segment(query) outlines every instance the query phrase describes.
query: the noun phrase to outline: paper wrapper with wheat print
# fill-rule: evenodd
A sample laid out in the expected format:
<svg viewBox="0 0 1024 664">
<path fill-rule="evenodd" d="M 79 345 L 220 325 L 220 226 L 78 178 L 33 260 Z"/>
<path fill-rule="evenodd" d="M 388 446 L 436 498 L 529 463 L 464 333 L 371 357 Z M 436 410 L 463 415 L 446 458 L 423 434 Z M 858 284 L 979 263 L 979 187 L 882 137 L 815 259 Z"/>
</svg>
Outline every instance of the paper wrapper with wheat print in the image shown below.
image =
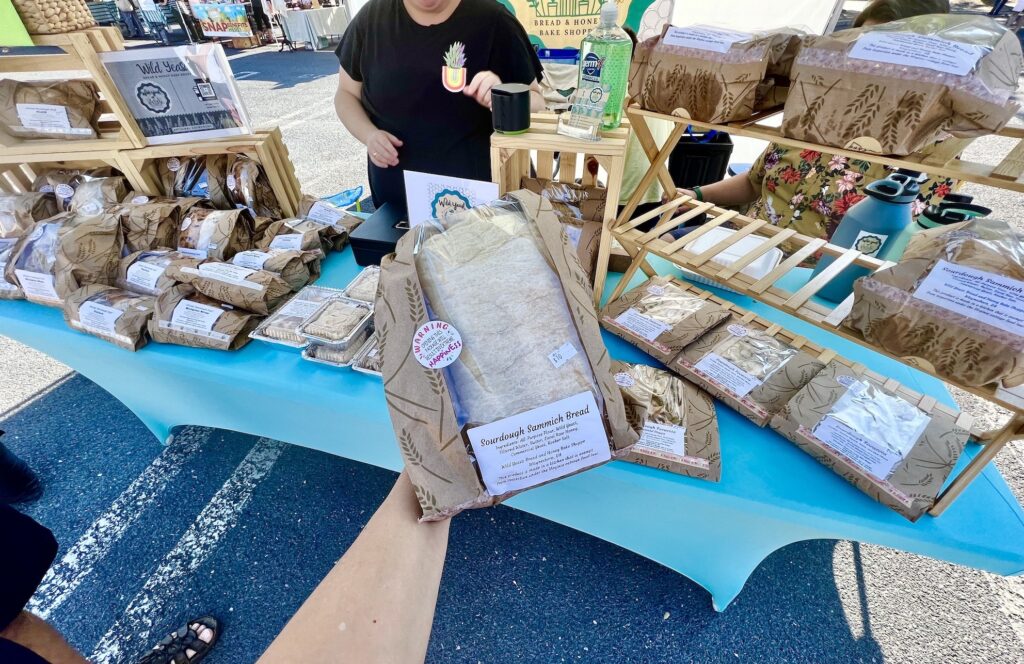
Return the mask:
<svg viewBox="0 0 1024 664">
<path fill-rule="evenodd" d="M 933 408 L 927 414 L 899 396 L 898 391 L 886 390 L 875 379 L 863 375 L 863 368 L 832 361 L 772 419 L 771 427 L 870 497 L 914 522 L 931 507 L 964 450 L 971 424 L 971 417 Z M 900 426 L 877 430 L 894 421 Z M 903 402 L 898 409 L 892 408 L 894 399 Z M 885 477 L 879 477 L 868 470 L 867 466 Z"/>
<path fill-rule="evenodd" d="M 233 157 L 228 166 L 226 180 L 226 190 L 231 200 L 236 206 L 249 208 L 256 216 L 268 217 L 278 219 L 284 216 L 277 198 L 270 185 L 269 180 L 262 166 L 247 156 L 239 154 Z"/>
<path fill-rule="evenodd" d="M 266 270 L 247 268 L 228 263 L 208 261 L 196 267 L 171 264 L 166 271 L 167 277 L 181 283 L 191 285 L 200 293 L 214 299 L 257 314 L 267 315 L 281 305 L 292 294 L 292 288 L 280 275 Z"/>
<path fill-rule="evenodd" d="M 448 219 L 445 231 L 434 228 L 408 234 L 398 243 L 396 255 L 383 261 L 374 322 L 381 345 L 384 390 L 399 446 L 423 510 L 423 520 L 440 520 L 465 509 L 494 505 L 517 492 L 603 462 L 626 451 L 638 437 L 626 420 L 622 397 L 611 376 L 609 358 L 600 335 L 588 282 L 549 202 L 530 192 L 520 191 L 509 195 L 511 203 L 474 209 Z M 567 427 L 575 427 L 583 418 L 597 425 L 596 437 L 577 440 L 582 467 L 574 467 L 571 459 L 556 459 L 557 452 L 531 437 L 517 438 L 545 467 L 525 469 L 515 490 L 489 491 L 497 481 L 488 464 L 499 449 L 513 466 L 526 463 L 503 444 L 520 435 L 515 431 L 491 437 L 482 434 L 521 417 L 528 418 L 567 397 L 591 404 L 564 415 Z M 561 432 L 556 415 L 529 432 Z M 460 352 L 450 365 L 442 366 L 452 347 Z M 456 344 L 452 328 L 462 337 Z"/>
<path fill-rule="evenodd" d="M 292 250 L 270 249 L 266 251 L 253 250 L 240 252 L 233 257 L 231 263 L 237 266 L 253 269 L 268 271 L 279 275 L 289 286 L 293 291 L 297 291 L 318 277 L 319 273 L 320 256 L 319 252 L 305 252 Z"/>
<path fill-rule="evenodd" d="M 92 82 L 81 80 L 55 81 L 20 81 L 9 78 L 0 80 L 0 130 L 12 136 L 24 139 L 48 139 L 71 140 L 93 139 L 97 137 L 96 127 L 100 116 L 100 109 L 97 89 Z"/>
<path fill-rule="evenodd" d="M 17 282 L 13 280 L 9 280 L 6 274 L 6 267 L 12 255 L 14 249 L 18 241 L 15 237 L 6 239 L 0 239 L 0 300 L 15 300 L 24 298 L 24 294 Z"/>
<path fill-rule="evenodd" d="M 362 223 L 363 219 L 348 214 L 343 210 L 324 201 L 309 195 L 303 195 L 300 201 L 299 213 L 301 217 L 315 224 L 319 227 L 322 238 L 327 245 L 326 251 L 332 250 L 339 251 L 343 249 L 348 242 L 350 233 Z"/>
<path fill-rule="evenodd" d="M 721 476 L 721 455 L 716 411 L 711 397 L 691 383 L 669 372 L 644 365 L 635 365 L 613 361 L 612 370 L 626 402 L 626 414 L 632 427 L 642 434 L 637 443 L 625 457 L 626 461 L 700 479 L 718 482 Z"/>
<path fill-rule="evenodd" d="M 1024 384 L 1024 318 L 1020 303 L 1024 297 L 1024 235 L 1003 221 L 981 219 L 915 233 L 899 264 L 854 282 L 854 305 L 844 325 L 861 333 L 865 339 L 894 355 L 926 367 L 956 383 L 974 387 L 1001 385 L 1011 388 Z"/>
<path fill-rule="evenodd" d="M 248 210 L 211 210 L 194 206 L 182 218 L 176 245 L 178 252 L 198 258 L 222 261 L 229 261 L 236 253 L 252 248 L 253 220 Z"/>
<path fill-rule="evenodd" d="M 692 119 L 720 123 L 747 119 L 758 111 L 780 105 L 784 101 L 788 80 L 788 71 L 799 43 L 799 34 L 791 30 L 750 34 L 707 26 L 665 27 L 660 36 L 651 38 L 638 45 L 631 68 L 629 88 L 630 94 L 644 109 L 669 114 L 678 109 L 686 110 Z"/>
<path fill-rule="evenodd" d="M 147 340 L 147 326 L 154 313 L 155 297 L 100 284 L 93 284 L 82 288 L 69 295 L 64 304 L 64 318 L 68 325 L 74 329 L 96 336 L 127 350 L 136 351 L 145 345 Z"/>
<path fill-rule="evenodd" d="M 981 136 L 1002 129 L 1020 108 L 1013 98 L 1024 59 L 1016 36 L 988 17 L 959 15 L 923 15 L 882 25 L 806 38 L 792 70 L 791 92 L 785 106 L 782 133 L 791 138 L 876 153 L 904 155 L 917 152 L 940 138 L 944 131 L 965 138 Z"/>
<path fill-rule="evenodd" d="M 151 197 L 143 195 L 131 194 L 125 198 L 123 203 L 110 210 L 120 218 L 125 238 L 126 251 L 133 252 L 176 247 L 182 216 L 204 199 L 194 197 L 180 198 L 166 197 Z"/>
<path fill-rule="evenodd" d="M 147 295 L 158 296 L 178 283 L 166 274 L 166 269 L 172 264 L 194 267 L 199 266 L 204 260 L 191 257 L 169 249 L 158 249 L 134 252 L 120 260 L 114 284 L 120 288 Z"/>
<path fill-rule="evenodd" d="M 55 197 L 52 193 L 27 192 L 23 193 L 0 193 L 0 239 L 12 239 L 19 238 L 26 234 L 32 227 L 37 222 L 56 215 L 58 211 Z"/>
<path fill-rule="evenodd" d="M 149 333 L 155 342 L 219 350 L 235 350 L 244 346 L 250 340 L 249 333 L 257 327 L 262 320 L 262 316 L 236 308 L 198 293 L 192 286 L 180 284 L 163 292 L 156 300 L 154 315 L 149 324 Z"/>
<path fill-rule="evenodd" d="M 524 189 L 540 194 L 551 202 L 571 244 L 575 247 L 581 265 L 592 282 L 595 273 L 600 243 L 607 193 L 606 188 L 590 187 L 535 178 L 524 178 L 521 185 Z"/>
</svg>

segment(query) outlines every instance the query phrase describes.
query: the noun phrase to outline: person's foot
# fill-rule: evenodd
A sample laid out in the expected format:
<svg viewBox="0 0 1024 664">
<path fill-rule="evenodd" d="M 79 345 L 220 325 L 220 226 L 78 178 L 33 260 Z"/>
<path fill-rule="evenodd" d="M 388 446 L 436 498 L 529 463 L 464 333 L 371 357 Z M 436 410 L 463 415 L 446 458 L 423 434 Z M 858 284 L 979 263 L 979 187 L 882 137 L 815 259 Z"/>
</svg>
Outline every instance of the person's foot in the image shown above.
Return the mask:
<svg viewBox="0 0 1024 664">
<path fill-rule="evenodd" d="M 180 627 L 180 628 L 163 639 L 148 653 L 139 660 L 136 664 L 195 664 L 203 660 L 216 642 L 219 636 L 219 625 L 215 618 L 205 616 Z"/>
<path fill-rule="evenodd" d="M 42 485 L 38 477 L 29 466 L 0 442 L 0 502 L 10 504 L 28 502 L 36 500 L 42 495 L 43 491 Z M 0 431 L 0 437 L 4 433 Z"/>
</svg>

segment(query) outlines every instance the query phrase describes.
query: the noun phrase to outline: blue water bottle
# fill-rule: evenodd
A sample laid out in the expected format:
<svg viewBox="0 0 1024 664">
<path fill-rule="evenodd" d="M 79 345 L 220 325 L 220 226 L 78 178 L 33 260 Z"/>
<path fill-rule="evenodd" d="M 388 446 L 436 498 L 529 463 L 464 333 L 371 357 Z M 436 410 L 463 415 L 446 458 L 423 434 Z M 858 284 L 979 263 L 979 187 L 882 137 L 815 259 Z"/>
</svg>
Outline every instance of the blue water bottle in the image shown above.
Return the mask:
<svg viewBox="0 0 1024 664">
<path fill-rule="evenodd" d="M 906 172 L 897 172 L 884 179 L 872 183 L 865 188 L 866 197 L 848 210 L 830 241 L 834 245 L 855 249 L 868 256 L 886 258 L 888 249 L 900 234 L 912 221 L 912 204 L 920 193 L 919 175 Z M 852 293 L 854 280 L 871 273 L 870 269 L 854 265 L 846 268 L 816 294 L 821 297 L 832 302 L 841 302 Z M 812 278 L 828 267 L 835 260 L 830 256 L 822 256 L 812 274 Z"/>
</svg>

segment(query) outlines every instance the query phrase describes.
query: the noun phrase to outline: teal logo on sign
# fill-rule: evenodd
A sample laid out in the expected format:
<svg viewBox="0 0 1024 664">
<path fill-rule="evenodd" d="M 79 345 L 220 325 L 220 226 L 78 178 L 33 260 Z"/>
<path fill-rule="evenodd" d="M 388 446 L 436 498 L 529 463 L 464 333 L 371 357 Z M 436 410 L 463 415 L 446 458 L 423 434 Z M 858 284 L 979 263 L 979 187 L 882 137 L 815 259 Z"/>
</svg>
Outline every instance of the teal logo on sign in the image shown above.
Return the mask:
<svg viewBox="0 0 1024 664">
<path fill-rule="evenodd" d="M 445 188 L 436 194 L 431 204 L 431 208 L 434 218 L 439 219 L 443 219 L 449 214 L 466 210 L 472 207 L 472 203 L 467 196 L 456 190 Z"/>
</svg>

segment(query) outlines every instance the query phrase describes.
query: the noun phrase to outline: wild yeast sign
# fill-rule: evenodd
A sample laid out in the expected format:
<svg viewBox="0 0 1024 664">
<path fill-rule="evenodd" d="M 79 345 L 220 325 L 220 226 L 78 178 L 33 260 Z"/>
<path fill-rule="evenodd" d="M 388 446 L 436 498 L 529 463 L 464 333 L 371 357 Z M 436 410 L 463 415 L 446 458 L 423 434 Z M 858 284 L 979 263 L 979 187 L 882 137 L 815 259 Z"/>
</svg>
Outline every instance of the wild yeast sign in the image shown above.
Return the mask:
<svg viewBox="0 0 1024 664">
<path fill-rule="evenodd" d="M 526 30 L 533 42 L 547 48 L 578 48 L 584 36 L 598 25 L 601 5 L 601 0 L 499 0 L 509 8 Z M 639 27 L 644 11 L 657 0 L 617 0 L 619 11 L 619 23 L 627 25 L 635 30 Z"/>
</svg>

